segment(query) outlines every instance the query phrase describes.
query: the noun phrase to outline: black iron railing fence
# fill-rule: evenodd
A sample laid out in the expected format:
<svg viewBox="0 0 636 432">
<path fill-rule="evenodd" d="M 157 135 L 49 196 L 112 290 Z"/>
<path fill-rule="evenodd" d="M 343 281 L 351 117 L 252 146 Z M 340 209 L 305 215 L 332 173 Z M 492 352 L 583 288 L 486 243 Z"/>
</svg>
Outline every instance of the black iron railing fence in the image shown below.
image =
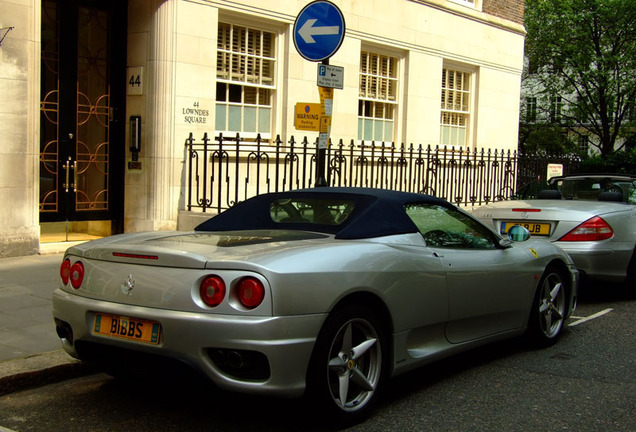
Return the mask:
<svg viewBox="0 0 636 432">
<path fill-rule="evenodd" d="M 518 187 L 545 175 L 548 163 L 562 163 L 566 173 L 575 170 L 579 163 L 577 158 L 557 158 L 544 155 L 525 155 L 509 150 L 478 149 L 468 151 L 456 148 L 389 144 L 372 142 L 351 142 L 345 145 L 341 139 L 337 144 L 332 141 L 326 153 L 326 179 L 329 186 L 381 188 L 429 194 L 446 199 L 458 205 L 478 205 L 511 197 Z M 286 143 L 278 136 L 273 143 L 261 139 L 259 134 L 255 141 L 245 142 L 239 134 L 233 137 L 217 136 L 211 139 L 206 132 L 200 141 L 195 141 L 192 132 L 186 140 L 187 190 L 187 210 L 219 212 L 253 196 L 264 193 L 314 187 L 316 182 L 316 142 L 309 142 L 306 137 L 298 143 L 293 136 Z"/>
</svg>

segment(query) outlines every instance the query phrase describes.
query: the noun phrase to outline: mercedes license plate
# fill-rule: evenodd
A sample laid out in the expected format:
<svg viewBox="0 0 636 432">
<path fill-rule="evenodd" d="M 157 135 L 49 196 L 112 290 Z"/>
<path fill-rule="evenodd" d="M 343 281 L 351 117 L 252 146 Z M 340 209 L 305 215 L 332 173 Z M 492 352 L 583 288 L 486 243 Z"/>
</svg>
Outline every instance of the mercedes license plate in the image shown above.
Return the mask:
<svg viewBox="0 0 636 432">
<path fill-rule="evenodd" d="M 550 235 L 550 223 L 521 222 L 505 221 L 501 223 L 501 234 L 507 234 L 508 230 L 513 226 L 518 225 L 525 227 L 533 235 L 546 236 Z"/>
</svg>

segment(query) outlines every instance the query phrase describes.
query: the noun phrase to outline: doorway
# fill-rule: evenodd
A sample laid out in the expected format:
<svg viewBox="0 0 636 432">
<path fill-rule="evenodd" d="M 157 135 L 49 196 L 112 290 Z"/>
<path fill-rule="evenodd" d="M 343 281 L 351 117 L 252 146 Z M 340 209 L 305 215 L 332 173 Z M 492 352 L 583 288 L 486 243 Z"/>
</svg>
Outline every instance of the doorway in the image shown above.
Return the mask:
<svg viewBox="0 0 636 432">
<path fill-rule="evenodd" d="M 82 240 L 123 232 L 123 205 L 125 149 L 125 73 L 127 4 L 126 0 L 109 1 L 81 0 L 42 0 L 41 93 L 40 118 L 40 202 L 41 242 Z"/>
</svg>

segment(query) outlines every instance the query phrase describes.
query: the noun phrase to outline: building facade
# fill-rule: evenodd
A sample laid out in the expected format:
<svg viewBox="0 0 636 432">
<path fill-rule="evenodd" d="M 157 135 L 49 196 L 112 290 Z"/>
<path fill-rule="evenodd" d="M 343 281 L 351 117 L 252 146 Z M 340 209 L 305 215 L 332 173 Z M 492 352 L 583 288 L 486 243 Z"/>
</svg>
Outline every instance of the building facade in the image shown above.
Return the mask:
<svg viewBox="0 0 636 432">
<path fill-rule="evenodd" d="M 576 109 L 568 104 L 567 100 L 576 100 L 577 96 L 569 93 L 566 98 L 555 93 L 546 92 L 541 80 L 538 76 L 538 72 L 530 72 L 526 66 L 523 75 L 521 89 L 520 122 L 520 129 L 528 131 L 538 128 L 551 126 L 560 131 L 563 139 L 572 143 L 577 153 L 583 156 L 600 156 L 602 144 L 598 136 L 591 131 L 596 127 L 590 120 L 578 118 L 576 114 Z M 626 139 L 618 136 L 614 144 L 614 150 L 626 148 Z M 625 117 L 626 122 L 636 122 L 636 109 L 632 109 Z M 610 113 L 610 119 L 615 113 Z"/>
<path fill-rule="evenodd" d="M 35 254 L 45 242 L 59 239 L 56 233 L 71 241 L 77 233 L 101 236 L 122 232 L 178 229 L 178 213 L 184 210 L 185 141 L 189 134 L 232 135 L 238 133 L 248 141 L 258 135 L 270 143 L 274 138 L 318 134 L 295 129 L 294 116 L 296 103 L 318 103 L 317 64 L 301 57 L 293 44 L 294 22 L 307 0 L 232 0 L 0 0 L 0 105 L 0 257 Z M 345 19 L 346 31 L 342 45 L 328 62 L 344 68 L 343 88 L 334 90 L 331 136 L 344 140 L 445 145 L 460 149 L 491 148 L 516 150 L 519 119 L 520 81 L 523 63 L 523 0 L 333 0 Z"/>
</svg>

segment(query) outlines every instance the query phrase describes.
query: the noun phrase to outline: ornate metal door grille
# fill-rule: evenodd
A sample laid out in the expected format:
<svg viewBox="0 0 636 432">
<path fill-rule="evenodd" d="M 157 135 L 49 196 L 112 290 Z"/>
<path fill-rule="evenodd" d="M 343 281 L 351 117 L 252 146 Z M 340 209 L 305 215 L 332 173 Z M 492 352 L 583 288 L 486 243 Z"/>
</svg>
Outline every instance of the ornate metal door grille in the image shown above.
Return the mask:
<svg viewBox="0 0 636 432">
<path fill-rule="evenodd" d="M 42 8 L 42 55 L 40 176 L 40 211 L 42 216 L 50 220 L 108 218 L 109 204 L 109 162 L 111 135 L 111 98 L 109 49 L 111 11 L 78 6 L 75 13 L 77 25 L 70 29 L 61 24 L 63 13 L 61 3 L 54 0 L 44 0 Z M 61 44 L 60 40 L 77 41 L 71 48 L 72 56 L 61 52 L 68 44 Z M 68 31 L 75 32 L 69 36 L 62 33 Z M 68 59 L 74 60 L 72 65 L 67 64 Z M 101 211 L 101 217 L 95 215 Z"/>
</svg>

